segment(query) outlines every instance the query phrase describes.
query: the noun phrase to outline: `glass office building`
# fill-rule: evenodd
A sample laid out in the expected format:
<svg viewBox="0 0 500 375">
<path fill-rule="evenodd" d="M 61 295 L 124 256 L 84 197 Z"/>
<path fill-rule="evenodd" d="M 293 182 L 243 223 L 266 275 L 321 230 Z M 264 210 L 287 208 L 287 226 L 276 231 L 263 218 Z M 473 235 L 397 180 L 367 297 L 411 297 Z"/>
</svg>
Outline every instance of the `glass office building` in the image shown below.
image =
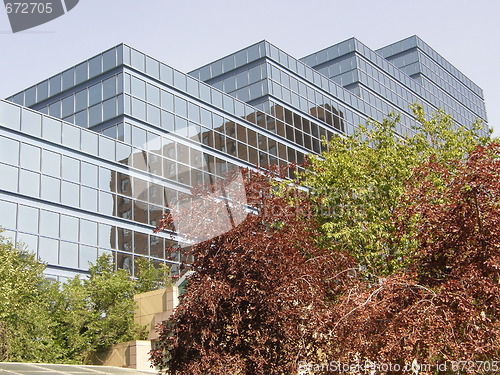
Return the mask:
<svg viewBox="0 0 500 375">
<path fill-rule="evenodd" d="M 165 233 L 153 234 L 153 230 L 166 211 L 179 199 L 189 195 L 191 186 L 213 183 L 238 166 L 259 167 L 303 162 L 308 154 L 318 154 L 324 149 L 320 139 L 350 134 L 369 118 L 381 120 L 391 111 L 401 112 L 401 122 L 396 131 L 402 136 L 409 134 L 413 120 L 408 108 L 409 103 L 420 102 L 428 113 L 442 108 L 454 117 L 458 126 L 469 126 L 478 118 L 487 121 L 482 90 L 416 36 L 375 51 L 371 50 L 356 39 L 350 39 L 299 60 L 265 41 L 260 42 L 186 74 L 176 70 L 126 45 L 119 45 L 0 102 L 0 225 L 5 229 L 4 236 L 23 243 L 48 265 L 47 274 L 56 277 L 70 277 L 76 272 L 85 272 L 100 253 L 112 254 L 118 267 L 133 270 L 135 257 L 147 257 L 156 262 L 168 262 L 176 274 L 183 259 L 180 251 L 165 251 L 183 239 Z"/>
</svg>

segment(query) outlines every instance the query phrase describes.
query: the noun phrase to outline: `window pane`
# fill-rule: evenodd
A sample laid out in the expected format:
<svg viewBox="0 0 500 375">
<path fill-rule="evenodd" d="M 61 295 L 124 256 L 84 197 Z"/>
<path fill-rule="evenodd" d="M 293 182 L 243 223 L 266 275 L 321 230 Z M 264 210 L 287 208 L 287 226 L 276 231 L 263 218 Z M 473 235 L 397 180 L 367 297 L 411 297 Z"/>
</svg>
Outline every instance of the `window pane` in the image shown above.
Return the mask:
<svg viewBox="0 0 500 375">
<path fill-rule="evenodd" d="M 61 202 L 66 205 L 73 207 L 79 207 L 80 200 L 79 197 L 79 185 L 70 182 L 62 181 L 61 188 Z"/>
<path fill-rule="evenodd" d="M 80 161 L 66 156 L 63 156 L 62 161 L 62 178 L 69 181 L 78 183 L 80 180 Z"/>
<path fill-rule="evenodd" d="M 79 226 L 79 220 L 78 218 L 65 215 L 61 215 L 60 235 L 61 239 L 78 242 Z"/>
<path fill-rule="evenodd" d="M 51 141 L 57 143 L 61 143 L 61 122 L 44 116 L 43 121 L 43 139 Z"/>
<path fill-rule="evenodd" d="M 42 173 L 48 175 L 55 177 L 60 177 L 61 155 L 47 150 L 42 150 Z"/>
<path fill-rule="evenodd" d="M 87 90 L 86 89 L 76 93 L 75 98 L 75 112 L 81 111 L 82 110 L 88 107 L 87 92 Z"/>
<path fill-rule="evenodd" d="M 115 203 L 114 195 L 112 194 L 101 191 L 99 195 L 99 212 L 104 215 L 113 216 Z"/>
<path fill-rule="evenodd" d="M 17 166 L 19 158 L 19 142 L 11 139 L 10 138 L 0 137 L 0 159 L 2 162 L 11 164 Z"/>
<path fill-rule="evenodd" d="M 40 171 L 40 152 L 41 152 L 40 148 L 36 147 L 23 143 L 21 143 L 21 167 L 35 171 Z"/>
<path fill-rule="evenodd" d="M 80 137 L 81 129 L 73 125 L 68 125 L 70 124 L 63 123 L 62 126 L 62 132 L 63 144 L 69 147 L 79 150 L 80 148 Z"/>
<path fill-rule="evenodd" d="M 64 118 L 74 113 L 74 99 L 73 95 L 67 97 L 62 100 L 62 117 Z"/>
<path fill-rule="evenodd" d="M 21 169 L 19 179 L 19 193 L 32 197 L 39 197 L 40 189 L 40 174 L 33 172 Z"/>
<path fill-rule="evenodd" d="M 88 270 L 89 268 L 90 263 L 91 263 L 95 264 L 97 257 L 97 248 L 83 245 L 81 245 L 80 248 L 80 259 L 79 265 L 80 263 L 80 269 L 84 270 Z"/>
<path fill-rule="evenodd" d="M 58 265 L 59 242 L 58 240 L 40 237 L 39 242 L 38 256 L 41 261 L 49 264 L 50 265 Z"/>
<path fill-rule="evenodd" d="M 99 84 L 94 85 L 89 88 L 89 106 L 91 106 L 98 103 L 102 100 L 101 86 L 100 82 Z"/>
<path fill-rule="evenodd" d="M 41 191 L 41 198 L 52 202 L 56 202 L 56 203 L 60 201 L 60 180 L 58 179 L 46 176 L 42 176 Z"/>
<path fill-rule="evenodd" d="M 98 167 L 95 165 L 86 163 L 82 163 L 81 166 L 81 181 L 82 183 L 91 187 L 98 188 Z"/>
<path fill-rule="evenodd" d="M 28 110 L 23 109 L 22 114 L 22 119 L 21 130 L 29 134 L 40 137 L 41 135 L 41 115 Z"/>
<path fill-rule="evenodd" d="M 10 128 L 19 129 L 20 123 L 20 108 L 14 105 L 4 102 L 0 102 L 0 124 L 10 127 Z"/>
<path fill-rule="evenodd" d="M 84 131 L 82 132 L 81 149 L 84 151 L 94 154 L 96 154 L 98 149 L 98 135 L 92 132 L 88 131 Z"/>
<path fill-rule="evenodd" d="M 30 252 L 36 255 L 37 253 L 38 240 L 37 236 L 29 234 L 18 233 L 17 240 L 18 242 L 22 244 L 22 247 L 27 249 Z"/>
<path fill-rule="evenodd" d="M 38 233 L 38 209 L 22 205 L 19 205 L 18 212 L 18 230 L 20 231 L 34 233 Z"/>
<path fill-rule="evenodd" d="M 58 238 L 59 236 L 59 214 L 50 211 L 42 210 L 40 212 L 40 235 L 49 237 Z"/>
<path fill-rule="evenodd" d="M 84 243 L 85 244 L 97 246 L 97 223 L 95 222 L 90 221 L 82 219 L 80 221 L 80 242 Z"/>
<path fill-rule="evenodd" d="M 13 203 L 4 201 L 0 201 L 0 227 L 7 229 L 15 229 L 16 227 L 17 209 L 17 205 Z"/>
<path fill-rule="evenodd" d="M 99 224 L 99 247 L 108 248 L 114 248 L 114 232 L 115 234 L 114 228 L 109 225 L 103 224 Z"/>
<path fill-rule="evenodd" d="M 60 253 L 59 260 L 60 260 L 59 264 L 62 266 L 72 268 L 78 268 L 78 246 L 76 243 L 72 243 L 61 241 L 60 246 Z"/>
<path fill-rule="evenodd" d="M 96 212 L 97 211 L 98 203 L 98 190 L 82 186 L 81 189 L 81 208 L 92 212 Z"/>
</svg>

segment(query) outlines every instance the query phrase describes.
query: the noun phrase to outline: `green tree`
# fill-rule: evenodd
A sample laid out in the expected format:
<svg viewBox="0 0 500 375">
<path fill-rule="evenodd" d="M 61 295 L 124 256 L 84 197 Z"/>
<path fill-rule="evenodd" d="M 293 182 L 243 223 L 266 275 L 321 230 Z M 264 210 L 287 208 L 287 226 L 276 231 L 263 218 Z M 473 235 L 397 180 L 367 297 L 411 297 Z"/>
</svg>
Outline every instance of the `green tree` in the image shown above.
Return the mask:
<svg viewBox="0 0 500 375">
<path fill-rule="evenodd" d="M 64 355 L 64 350 L 52 333 L 57 327 L 58 323 L 54 316 L 55 302 L 59 294 L 57 284 L 46 279 L 43 274 L 45 266 L 37 261 L 34 255 L 23 249 L 18 249 L 9 241 L 0 237 L 0 342 L 0 360 L 11 361 L 58 362 Z"/>
<path fill-rule="evenodd" d="M 136 257 L 134 261 L 135 275 L 136 277 L 134 287 L 135 294 L 143 293 L 146 292 L 164 287 L 168 287 L 172 285 L 170 269 L 166 264 L 162 264 L 158 267 L 153 264 L 153 262 L 146 258 L 142 258 Z"/>
<path fill-rule="evenodd" d="M 137 278 L 132 278 L 128 272 L 121 269 L 115 270 L 111 257 L 104 255 L 98 258 L 95 264 L 90 266 L 88 277 L 76 276 L 64 284 L 47 280 L 44 275 L 45 264 L 37 261 L 34 255 L 25 250 L 16 248 L 12 243 L 0 237 L 0 320 L 0 361 L 83 363 L 92 354 L 109 348 L 114 344 L 135 339 L 145 338 L 146 330 L 134 323 L 134 312 L 135 304 L 133 297 L 135 293 L 156 289 L 170 282 L 169 273 L 166 267 L 155 268 L 151 261 L 145 260 L 136 263 Z"/>
<path fill-rule="evenodd" d="M 127 341 L 146 338 L 146 329 L 134 323 L 134 313 L 135 303 L 133 299 L 134 294 L 156 289 L 162 287 L 169 282 L 169 273 L 166 267 L 155 268 L 150 260 L 140 260 L 135 263 L 137 277 L 133 279 L 126 270 L 121 269 L 115 270 L 111 257 L 103 254 L 89 269 L 89 275 L 86 279 L 77 276 L 63 285 L 59 319 L 63 323 L 60 331 L 65 346 L 69 350 L 68 357 L 84 363 L 90 354 L 109 349 L 114 344 Z"/>
<path fill-rule="evenodd" d="M 478 144 L 485 144 L 489 138 L 477 135 L 483 124 L 477 122 L 469 129 L 456 126 L 451 117 L 440 111 L 426 118 L 421 106 L 413 105 L 413 109 L 417 124 L 413 129 L 413 135 L 403 138 L 395 135 L 395 129 L 400 117 L 392 115 L 381 123 L 371 121 L 365 126 L 361 126 L 357 132 L 345 138 L 335 137 L 328 144 L 328 150 L 319 157 L 313 156 L 309 158 L 309 167 L 295 183 L 307 186 L 315 199 L 320 199 L 319 214 L 321 216 L 324 245 L 339 247 L 346 250 L 358 259 L 362 267 L 370 273 L 386 275 L 407 265 L 410 246 L 404 237 L 398 241 L 393 241 L 395 229 L 392 217 L 415 167 L 422 161 L 432 159 L 439 163 L 445 163 L 450 160 L 463 158 Z"/>
</svg>

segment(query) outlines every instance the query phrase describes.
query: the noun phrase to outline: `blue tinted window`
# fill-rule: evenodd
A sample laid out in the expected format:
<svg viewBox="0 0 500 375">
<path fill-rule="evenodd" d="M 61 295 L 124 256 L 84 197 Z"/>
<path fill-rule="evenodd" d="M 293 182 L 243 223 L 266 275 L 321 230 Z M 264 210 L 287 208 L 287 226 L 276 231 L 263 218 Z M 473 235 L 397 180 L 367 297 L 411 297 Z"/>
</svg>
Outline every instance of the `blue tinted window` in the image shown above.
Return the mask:
<svg viewBox="0 0 500 375">
<path fill-rule="evenodd" d="M 101 64 L 102 66 L 101 57 L 100 55 L 89 60 L 89 78 L 91 78 L 100 74 L 102 71 Z"/>
<path fill-rule="evenodd" d="M 44 81 L 37 85 L 37 101 L 39 102 L 43 100 L 47 99 L 48 95 L 48 81 Z"/>
<path fill-rule="evenodd" d="M 116 66 L 116 49 L 111 49 L 103 54 L 103 71 L 106 71 Z"/>
<path fill-rule="evenodd" d="M 62 90 L 66 90 L 74 86 L 74 69 L 72 68 L 62 73 Z"/>
<path fill-rule="evenodd" d="M 100 102 L 102 99 L 101 84 L 97 84 L 92 86 L 89 88 L 89 106 L 91 106 L 95 104 Z"/>
<path fill-rule="evenodd" d="M 102 82 L 103 90 L 103 100 L 110 98 L 116 95 L 116 77 L 114 76 Z"/>
<path fill-rule="evenodd" d="M 49 79 L 50 96 L 52 96 L 60 92 L 61 90 L 61 75 L 58 75 Z"/>
<path fill-rule="evenodd" d="M 75 96 L 75 111 L 77 112 L 82 110 L 88 107 L 87 92 L 87 90 L 83 90 L 78 92 L 77 92 Z"/>
<path fill-rule="evenodd" d="M 78 84 L 83 82 L 87 80 L 88 78 L 88 68 L 87 63 L 83 63 L 75 67 L 75 84 Z"/>
<path fill-rule="evenodd" d="M 96 125 L 101 122 L 102 122 L 102 106 L 103 105 L 99 104 L 92 107 L 90 107 L 88 111 L 89 115 L 89 127 L 95 126 Z"/>
<path fill-rule="evenodd" d="M 71 96 L 67 97 L 62 100 L 62 109 L 61 114 L 63 118 L 64 118 L 74 113 L 74 98 L 72 94 Z"/>
</svg>

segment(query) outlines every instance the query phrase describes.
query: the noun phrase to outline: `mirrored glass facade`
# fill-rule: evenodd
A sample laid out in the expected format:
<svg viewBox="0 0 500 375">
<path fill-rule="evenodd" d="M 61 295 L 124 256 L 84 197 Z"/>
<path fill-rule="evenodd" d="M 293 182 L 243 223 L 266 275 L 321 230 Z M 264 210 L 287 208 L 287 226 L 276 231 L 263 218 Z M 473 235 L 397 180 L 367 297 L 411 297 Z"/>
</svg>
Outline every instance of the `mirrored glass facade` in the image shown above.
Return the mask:
<svg viewBox="0 0 500 375">
<path fill-rule="evenodd" d="M 185 74 L 126 45 L 119 45 L 0 102 L 0 225 L 13 241 L 22 243 L 48 265 L 47 274 L 63 278 L 88 270 L 88 265 L 101 253 L 113 254 L 117 267 L 133 270 L 135 257 L 147 257 L 159 263 L 167 262 L 176 274 L 182 257 L 175 248 L 182 239 L 167 233 L 152 234 L 162 215 L 188 194 L 193 186 L 213 183 L 238 166 L 261 167 L 303 162 L 308 153 L 319 154 L 323 150 L 322 139 L 350 134 L 369 118 L 381 120 L 392 110 L 401 113 L 402 121 L 396 132 L 403 136 L 408 135 L 413 120 L 408 109 L 409 103 L 420 102 L 429 113 L 440 107 L 453 115 L 458 126 L 468 126 L 477 118 L 486 119 L 482 90 L 419 39 L 413 37 L 374 52 L 354 38 L 298 60 L 264 40 L 256 44 Z M 174 250 L 165 251 L 173 244 Z"/>
</svg>

